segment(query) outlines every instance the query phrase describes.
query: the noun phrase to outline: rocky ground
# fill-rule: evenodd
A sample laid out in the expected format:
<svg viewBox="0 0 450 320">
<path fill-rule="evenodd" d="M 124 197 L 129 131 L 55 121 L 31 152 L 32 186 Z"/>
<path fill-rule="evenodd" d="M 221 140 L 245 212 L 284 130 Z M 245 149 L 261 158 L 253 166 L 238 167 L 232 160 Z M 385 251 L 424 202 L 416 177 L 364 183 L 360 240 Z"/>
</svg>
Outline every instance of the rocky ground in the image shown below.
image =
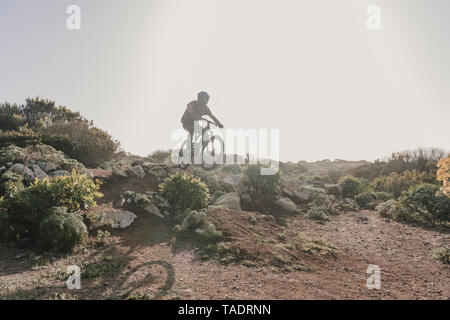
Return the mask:
<svg viewBox="0 0 450 320">
<path fill-rule="evenodd" d="M 333 216 L 327 223 L 319 223 L 297 216 L 287 219 L 285 228 L 299 235 L 304 244 L 319 237 L 333 248 L 333 253 L 312 250 L 306 246 L 298 254 L 296 258 L 305 268 L 287 270 L 270 264 L 225 263 L 215 260 L 200 261 L 191 243 L 178 241 L 171 228 L 155 222 L 156 217 L 141 215 L 131 227 L 121 230 L 114 230 L 111 238 L 106 241 L 91 239 L 89 244 L 72 255 L 57 257 L 36 257 L 16 258 L 18 251 L 2 246 L 0 256 L 0 286 L 4 298 L 89 299 L 155 298 L 164 299 L 448 299 L 450 295 L 450 271 L 448 267 L 433 259 L 432 254 L 435 248 L 450 243 L 450 235 L 384 220 L 371 210 L 360 213 L 350 212 Z M 262 249 L 281 247 L 294 238 L 280 239 L 279 235 L 280 227 L 256 213 L 256 228 L 245 219 L 248 213 L 216 209 L 211 214 L 212 220 L 224 219 L 222 230 L 239 230 L 227 236 L 238 242 L 243 249 L 260 254 L 259 258 L 268 258 L 271 253 Z M 83 269 L 81 290 L 67 290 L 65 270 L 70 265 L 79 265 Z M 381 270 L 381 290 L 369 290 L 366 286 L 368 264 L 378 265 Z M 254 251 L 256 238 L 264 238 L 267 246 L 258 251 Z M 230 222 L 236 214 L 242 218 Z"/>
<path fill-rule="evenodd" d="M 157 184 L 169 169 L 165 166 L 136 163 L 123 170 L 90 170 L 91 174 L 105 182 L 102 187 L 103 196 L 96 210 L 109 213 L 114 218 L 119 213 L 126 216 L 124 228 L 102 227 L 100 234 L 93 230 L 87 244 L 76 248 L 74 253 L 68 255 L 38 254 L 5 245 L 0 246 L 0 298 L 7 299 L 327 299 L 450 299 L 450 267 L 432 258 L 432 254 L 438 247 L 450 245 L 450 235 L 446 232 L 398 223 L 382 218 L 374 211 L 357 209 L 352 201 L 319 192 L 316 196 L 341 210 L 328 215 L 324 221 L 309 219 L 306 214 L 312 191 L 296 191 L 284 184 L 281 195 L 270 199 L 246 196 L 245 182 L 238 174 L 218 173 L 204 177 L 210 187 L 215 190 L 215 205 L 207 211 L 207 218 L 223 234 L 219 249 L 205 256 L 206 251 L 192 238 L 180 236 L 169 222 L 172 209 L 155 193 Z M 81 267 L 81 290 L 68 290 L 66 284 L 66 270 L 71 264 Z M 378 265 L 381 271 L 381 290 L 369 290 L 366 285 L 368 265 Z M 241 204 L 249 201 L 252 208 L 242 212 Z"/>
</svg>

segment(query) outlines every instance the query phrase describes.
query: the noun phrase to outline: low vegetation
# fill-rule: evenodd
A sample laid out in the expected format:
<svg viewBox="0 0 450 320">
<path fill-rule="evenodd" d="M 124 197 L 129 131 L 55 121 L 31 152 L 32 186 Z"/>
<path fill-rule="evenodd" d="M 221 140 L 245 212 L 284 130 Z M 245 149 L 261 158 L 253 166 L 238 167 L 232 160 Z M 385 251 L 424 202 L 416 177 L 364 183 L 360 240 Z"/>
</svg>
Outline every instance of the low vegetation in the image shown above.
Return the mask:
<svg viewBox="0 0 450 320">
<path fill-rule="evenodd" d="M 270 167 L 259 164 L 250 164 L 244 174 L 249 177 L 249 191 L 259 193 L 273 193 L 279 191 L 279 183 L 280 175 L 278 171 L 276 174 L 270 175 L 261 175 L 261 169 Z"/>
<path fill-rule="evenodd" d="M 18 241 L 29 246 L 37 246 L 39 250 L 48 249 L 59 251 L 69 251 L 77 244 L 83 241 L 86 235 L 86 227 L 83 221 L 83 216 L 86 211 L 96 205 L 96 199 L 100 197 L 99 184 L 87 176 L 74 172 L 69 176 L 62 176 L 54 178 L 46 178 L 33 182 L 29 187 L 19 188 L 12 188 L 8 194 L 0 199 L 0 227 L 2 239 L 6 241 Z"/>
<path fill-rule="evenodd" d="M 444 247 L 439 248 L 433 253 L 433 257 L 439 261 L 445 264 L 450 264 L 450 247 L 442 246 Z"/>
<path fill-rule="evenodd" d="M 74 112 L 63 106 L 56 106 L 55 101 L 38 98 L 28 98 L 25 104 L 21 105 L 13 104 L 6 102 L 0 105 L 0 147 L 13 145 L 21 147 L 43 143 L 49 145 L 88 166 L 97 166 L 113 158 L 114 154 L 119 151 L 120 145 L 117 141 L 112 138 L 110 134 L 105 131 L 94 126 L 93 122 L 86 119 L 78 112 Z"/>
<path fill-rule="evenodd" d="M 178 206 L 183 209 L 199 210 L 208 206 L 210 198 L 210 194 L 208 186 L 197 177 L 184 173 L 179 172 L 174 174 L 173 174 L 163 180 L 159 187 L 160 194 L 173 206 Z"/>
</svg>

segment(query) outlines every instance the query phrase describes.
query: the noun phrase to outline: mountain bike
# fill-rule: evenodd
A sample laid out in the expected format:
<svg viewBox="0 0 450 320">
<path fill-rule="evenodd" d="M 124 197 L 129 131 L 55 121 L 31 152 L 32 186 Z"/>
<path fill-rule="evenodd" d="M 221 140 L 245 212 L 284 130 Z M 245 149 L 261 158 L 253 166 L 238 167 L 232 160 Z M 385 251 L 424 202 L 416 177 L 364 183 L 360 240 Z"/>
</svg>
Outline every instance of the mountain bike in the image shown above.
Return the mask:
<svg viewBox="0 0 450 320">
<path fill-rule="evenodd" d="M 189 138 L 185 141 L 183 143 L 180 149 L 179 154 L 180 159 L 179 168 L 184 170 L 192 163 L 194 163 L 195 151 L 194 145 L 201 143 L 201 166 L 203 169 L 208 171 L 213 170 L 223 163 L 224 149 L 224 143 L 222 138 L 218 136 L 212 134 L 210 130 L 212 126 L 218 126 L 215 123 L 206 119 L 202 118 L 201 120 L 206 122 L 208 124 L 202 128 L 202 132 L 201 136 L 194 140 L 195 134 L 194 132 L 193 142 L 191 146 Z M 183 156 L 188 150 L 189 146 L 191 149 L 191 159 L 186 160 Z M 221 158 L 222 161 L 216 161 L 216 155 Z"/>
</svg>

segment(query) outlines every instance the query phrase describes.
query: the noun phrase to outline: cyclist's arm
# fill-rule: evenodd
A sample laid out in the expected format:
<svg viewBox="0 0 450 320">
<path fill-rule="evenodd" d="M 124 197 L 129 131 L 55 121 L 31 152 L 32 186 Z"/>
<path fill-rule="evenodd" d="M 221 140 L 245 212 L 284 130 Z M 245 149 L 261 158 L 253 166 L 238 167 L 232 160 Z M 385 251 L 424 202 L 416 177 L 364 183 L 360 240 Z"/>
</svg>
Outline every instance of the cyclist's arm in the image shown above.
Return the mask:
<svg viewBox="0 0 450 320">
<path fill-rule="evenodd" d="M 209 111 L 207 115 L 220 127 L 224 127 L 223 126 L 219 120 L 213 115 L 209 108 L 208 107 L 208 111 Z"/>
</svg>

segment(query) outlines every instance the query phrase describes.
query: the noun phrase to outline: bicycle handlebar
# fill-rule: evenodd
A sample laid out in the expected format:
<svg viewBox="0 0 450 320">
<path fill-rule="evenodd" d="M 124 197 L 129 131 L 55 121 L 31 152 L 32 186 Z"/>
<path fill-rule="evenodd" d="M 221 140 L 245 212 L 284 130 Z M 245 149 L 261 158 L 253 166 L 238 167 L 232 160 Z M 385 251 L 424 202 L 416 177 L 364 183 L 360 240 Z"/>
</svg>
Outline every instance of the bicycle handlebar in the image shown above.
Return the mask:
<svg viewBox="0 0 450 320">
<path fill-rule="evenodd" d="M 214 124 L 212 125 L 219 126 L 214 122 L 204 118 L 202 118 L 199 120 L 205 121 L 209 124 Z"/>
</svg>

